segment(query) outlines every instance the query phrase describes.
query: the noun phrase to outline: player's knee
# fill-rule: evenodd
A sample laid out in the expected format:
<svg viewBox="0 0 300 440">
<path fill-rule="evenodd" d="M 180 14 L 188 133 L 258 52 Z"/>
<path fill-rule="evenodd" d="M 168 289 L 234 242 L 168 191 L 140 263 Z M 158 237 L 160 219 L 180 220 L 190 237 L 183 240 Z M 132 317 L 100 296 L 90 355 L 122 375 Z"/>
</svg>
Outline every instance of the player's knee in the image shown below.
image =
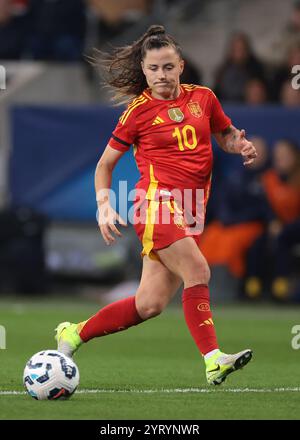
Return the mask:
<svg viewBox="0 0 300 440">
<path fill-rule="evenodd" d="M 202 259 L 199 261 L 190 262 L 189 266 L 187 268 L 184 281 L 190 284 L 208 284 L 210 280 L 211 274 L 208 264 L 205 259 Z"/>
<path fill-rule="evenodd" d="M 137 305 L 137 309 L 138 313 L 142 319 L 146 320 L 157 316 L 164 310 L 164 306 L 161 302 L 157 301 L 158 302 L 149 302 L 138 304 Z"/>
</svg>

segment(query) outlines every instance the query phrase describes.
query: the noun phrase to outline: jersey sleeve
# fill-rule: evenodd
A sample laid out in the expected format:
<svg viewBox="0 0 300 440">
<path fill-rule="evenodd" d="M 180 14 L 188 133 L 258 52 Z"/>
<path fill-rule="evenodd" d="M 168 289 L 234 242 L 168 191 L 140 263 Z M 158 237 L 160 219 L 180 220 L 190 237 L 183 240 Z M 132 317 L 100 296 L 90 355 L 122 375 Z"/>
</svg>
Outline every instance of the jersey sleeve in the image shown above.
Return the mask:
<svg viewBox="0 0 300 440">
<path fill-rule="evenodd" d="M 133 114 L 128 114 L 128 109 L 126 109 L 121 116 L 117 125 L 111 136 L 109 143 L 108 141 L 109 146 L 119 151 L 125 152 L 129 150 L 131 145 L 134 144 L 137 136 L 136 129 L 135 118 Z"/>
<path fill-rule="evenodd" d="M 225 114 L 221 105 L 218 99 L 212 91 L 212 95 L 211 116 L 210 123 L 211 131 L 212 133 L 216 133 L 224 130 L 229 126 L 231 125 L 231 119 Z"/>
</svg>

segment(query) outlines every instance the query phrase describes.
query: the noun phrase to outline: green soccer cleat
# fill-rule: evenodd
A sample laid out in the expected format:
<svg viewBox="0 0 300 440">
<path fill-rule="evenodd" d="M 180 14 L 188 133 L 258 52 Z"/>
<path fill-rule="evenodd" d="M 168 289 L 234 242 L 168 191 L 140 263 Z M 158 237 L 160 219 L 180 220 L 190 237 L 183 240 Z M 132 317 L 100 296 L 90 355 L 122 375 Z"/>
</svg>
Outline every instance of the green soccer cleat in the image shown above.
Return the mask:
<svg viewBox="0 0 300 440">
<path fill-rule="evenodd" d="M 80 337 L 78 333 L 78 324 L 67 322 L 61 322 L 55 330 L 56 334 L 55 338 L 57 342 L 57 350 L 61 352 L 67 356 L 71 358 L 83 342 Z"/>
<path fill-rule="evenodd" d="M 237 370 L 242 368 L 251 360 L 252 356 L 252 350 L 247 349 L 235 354 L 226 354 L 221 352 L 220 350 L 208 359 L 205 361 L 206 365 L 206 376 L 208 384 L 213 385 L 219 385 L 224 382 L 227 376 L 231 373 Z"/>
</svg>

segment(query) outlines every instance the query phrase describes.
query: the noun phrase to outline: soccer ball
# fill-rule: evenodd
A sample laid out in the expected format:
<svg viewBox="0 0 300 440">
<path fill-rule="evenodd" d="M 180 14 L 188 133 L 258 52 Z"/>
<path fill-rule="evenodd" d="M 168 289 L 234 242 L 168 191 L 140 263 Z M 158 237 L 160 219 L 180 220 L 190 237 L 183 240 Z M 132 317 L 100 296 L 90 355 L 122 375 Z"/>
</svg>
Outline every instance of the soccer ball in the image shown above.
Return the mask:
<svg viewBox="0 0 300 440">
<path fill-rule="evenodd" d="M 46 400 L 65 399 L 70 397 L 75 391 L 79 383 L 79 372 L 78 368 L 72 359 L 66 356 L 62 353 L 56 350 L 44 350 L 33 355 L 26 364 L 23 375 L 23 383 L 25 388 L 29 395 L 38 400 Z"/>
</svg>

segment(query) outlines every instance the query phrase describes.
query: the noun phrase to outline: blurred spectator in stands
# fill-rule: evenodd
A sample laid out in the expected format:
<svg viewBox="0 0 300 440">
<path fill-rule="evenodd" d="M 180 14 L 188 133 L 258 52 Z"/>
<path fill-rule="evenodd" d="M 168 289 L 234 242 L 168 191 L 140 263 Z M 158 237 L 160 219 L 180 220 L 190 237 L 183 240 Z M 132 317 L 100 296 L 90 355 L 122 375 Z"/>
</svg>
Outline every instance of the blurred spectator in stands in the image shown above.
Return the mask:
<svg viewBox="0 0 300 440">
<path fill-rule="evenodd" d="M 218 70 L 216 77 L 216 81 L 214 89 L 219 98 L 222 100 L 228 101 L 243 102 L 245 95 L 245 87 L 248 80 L 252 78 L 260 79 L 264 79 L 264 69 L 263 64 L 259 61 L 254 53 L 250 43 L 249 38 L 246 34 L 240 32 L 234 34 L 230 39 L 228 51 L 224 61 Z"/>
<path fill-rule="evenodd" d="M 260 78 L 252 78 L 247 81 L 245 87 L 245 103 L 251 105 L 260 105 L 265 104 L 268 100 L 268 93 L 266 84 L 264 80 Z"/>
<path fill-rule="evenodd" d="M 261 175 L 268 167 L 268 149 L 264 139 L 255 137 L 251 139 L 257 150 L 258 156 L 255 162 L 248 167 L 240 169 L 230 174 L 222 184 L 218 202 L 217 219 L 209 224 L 204 230 L 200 247 L 210 266 L 219 265 L 227 267 L 231 275 L 240 279 L 245 275 L 245 260 L 247 251 L 256 239 L 262 234 L 268 211 L 266 207 L 264 194 L 260 179 Z"/>
<path fill-rule="evenodd" d="M 262 293 L 263 285 L 266 280 L 266 270 L 271 267 L 275 268 L 271 274 L 267 274 L 271 279 L 271 291 L 273 296 L 279 299 L 286 299 L 290 292 L 289 278 L 292 269 L 291 260 L 291 249 L 299 240 L 300 200 L 300 148 L 290 140 L 284 139 L 276 143 L 273 150 L 273 168 L 265 172 L 262 177 L 262 183 L 266 197 L 266 203 L 270 208 L 271 215 L 265 232 L 256 241 L 248 252 L 248 267 L 247 280 L 245 286 L 246 294 L 251 297 L 259 296 Z"/>
<path fill-rule="evenodd" d="M 105 52 L 110 52 L 112 47 L 123 46 L 125 41 L 131 41 L 137 39 L 144 30 L 146 30 L 147 24 L 143 30 L 143 23 L 146 17 L 151 15 L 154 0 L 110 0 L 109 2 L 105 0 L 85 0 L 86 4 L 87 28 L 84 53 L 88 61 L 85 65 L 87 78 L 91 86 L 91 92 L 94 99 L 98 99 L 98 95 L 101 94 L 101 100 L 105 100 L 110 101 L 110 96 L 105 89 L 99 87 L 99 73 L 101 78 L 101 73 L 90 64 L 95 55 L 94 50 L 99 49 Z"/>
<path fill-rule="evenodd" d="M 183 57 L 185 62 L 184 66 L 184 70 L 180 78 L 181 83 L 184 84 L 197 84 L 201 85 L 202 83 L 202 73 L 198 68 L 187 56 L 183 54 Z"/>
<path fill-rule="evenodd" d="M 285 26 L 284 29 L 278 32 L 278 38 L 272 46 L 270 51 L 272 58 L 275 63 L 282 63 L 286 57 L 291 48 L 296 45 L 300 45 L 300 0 L 293 1 L 294 2 L 290 17 L 288 22 Z"/>
<path fill-rule="evenodd" d="M 94 47 L 101 48 L 105 43 L 110 42 L 127 30 L 132 28 L 134 26 L 145 16 L 149 13 L 153 2 L 152 0 L 110 0 L 109 2 L 105 0 L 86 0 L 86 4 L 88 5 L 88 23 L 89 21 L 86 45 L 87 52 L 90 53 Z"/>
<path fill-rule="evenodd" d="M 47 286 L 47 278 L 45 268 L 45 234 L 48 222 L 45 216 L 36 212 L 30 208 L 23 206 L 12 206 L 0 211 L 0 292 L 13 292 L 17 294 L 23 293 L 32 294 L 40 294 L 44 292 Z"/>
<path fill-rule="evenodd" d="M 31 34 L 27 50 L 30 57 L 37 60 L 66 61 L 77 61 L 82 59 L 85 33 L 85 9 L 84 0 L 31 0 L 30 15 L 30 22 Z"/>
<path fill-rule="evenodd" d="M 274 237 L 274 264 L 275 268 L 272 286 L 272 293 L 275 298 L 280 299 L 287 299 L 288 296 L 293 296 L 293 299 L 300 301 L 300 272 L 299 268 L 300 258 L 299 252 L 300 242 L 300 217 L 298 216 L 297 220 L 282 226 L 282 228 L 278 228 L 278 235 Z M 295 274 L 294 282 L 295 280 L 294 286 L 292 286 L 292 278 Z"/>
<path fill-rule="evenodd" d="M 0 0 L 0 59 L 12 60 L 21 58 L 24 52 L 26 36 L 28 31 L 27 22 L 27 9 L 25 0 L 22 2 L 14 0 Z"/>
<path fill-rule="evenodd" d="M 292 71 L 293 66 L 300 65 L 300 42 L 299 44 L 292 46 L 289 50 L 286 56 L 283 64 L 279 67 L 273 69 L 274 72 L 272 80 L 272 100 L 277 101 L 283 100 L 281 98 L 282 91 L 285 87 L 285 85 L 289 80 L 290 84 L 294 75 Z"/>
<path fill-rule="evenodd" d="M 298 89 L 294 89 L 292 86 L 291 80 L 286 80 L 288 81 L 284 82 L 280 91 L 280 103 L 286 107 L 299 107 L 300 105 L 300 90 Z"/>
</svg>

